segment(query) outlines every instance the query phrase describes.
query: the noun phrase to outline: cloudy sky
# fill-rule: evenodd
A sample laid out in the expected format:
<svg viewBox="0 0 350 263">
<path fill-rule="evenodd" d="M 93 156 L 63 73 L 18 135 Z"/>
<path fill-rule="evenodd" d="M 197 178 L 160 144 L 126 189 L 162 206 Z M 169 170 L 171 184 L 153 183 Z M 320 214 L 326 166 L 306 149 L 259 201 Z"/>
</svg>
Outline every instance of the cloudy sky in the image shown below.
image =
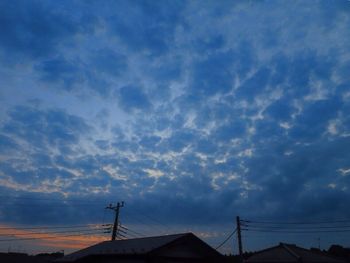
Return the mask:
<svg viewBox="0 0 350 263">
<path fill-rule="evenodd" d="M 111 202 L 126 201 L 121 213 L 121 222 L 146 235 L 193 231 L 215 247 L 235 228 L 235 218 L 286 221 L 344 220 L 350 218 L 350 60 L 350 2 L 345 0 L 329 1 L 110 1 L 26 1 L 2 0 L 0 6 L 0 222 L 7 227 L 20 226 L 64 225 L 111 222 L 114 213 L 103 208 Z M 350 240 L 345 234 L 275 235 L 248 233 L 244 240 L 247 249 L 257 249 L 281 241 L 288 241 L 307 246 L 315 246 L 320 235 L 323 247 L 334 242 L 350 246 Z M 12 242 L 13 246 L 28 248 L 29 244 Z M 0 247 L 8 249 L 9 244 L 1 241 Z M 64 247 L 63 243 L 56 242 L 55 247 Z M 226 249 L 233 249 L 231 240 Z"/>
</svg>

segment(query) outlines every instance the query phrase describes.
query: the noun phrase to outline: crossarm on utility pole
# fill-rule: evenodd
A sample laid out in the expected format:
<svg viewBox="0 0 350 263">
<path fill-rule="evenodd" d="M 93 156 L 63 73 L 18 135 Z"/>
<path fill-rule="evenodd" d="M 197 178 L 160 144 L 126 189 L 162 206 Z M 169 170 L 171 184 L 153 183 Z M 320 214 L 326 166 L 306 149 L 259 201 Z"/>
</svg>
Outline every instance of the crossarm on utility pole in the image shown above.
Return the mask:
<svg viewBox="0 0 350 263">
<path fill-rule="evenodd" d="M 112 206 L 112 204 L 111 204 L 105 208 L 108 209 L 110 209 L 115 211 L 115 218 L 113 227 L 111 240 L 114 241 L 116 238 L 118 230 L 119 220 L 119 216 L 120 208 L 123 207 L 124 207 L 124 202 L 119 203 L 119 201 L 116 206 Z"/>
</svg>

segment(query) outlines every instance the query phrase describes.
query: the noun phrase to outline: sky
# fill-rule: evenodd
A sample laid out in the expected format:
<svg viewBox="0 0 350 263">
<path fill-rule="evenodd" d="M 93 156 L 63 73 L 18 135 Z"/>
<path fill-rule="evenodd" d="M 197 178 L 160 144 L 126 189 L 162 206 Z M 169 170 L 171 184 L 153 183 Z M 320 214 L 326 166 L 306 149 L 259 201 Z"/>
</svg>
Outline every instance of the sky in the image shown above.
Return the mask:
<svg viewBox="0 0 350 263">
<path fill-rule="evenodd" d="M 16 233 L 26 226 L 65 226 L 113 222 L 113 211 L 104 209 L 109 203 L 126 202 L 120 213 L 121 222 L 139 233 L 154 235 L 192 231 L 215 247 L 236 228 L 236 215 L 246 220 L 259 220 L 277 222 L 309 222 L 349 220 L 350 180 L 350 2 L 345 0 L 301 1 L 180 1 L 176 0 L 148 1 L 135 0 L 75 1 L 1 0 L 0 8 L 0 224 Z M 256 250 L 285 241 L 307 247 L 320 245 L 323 249 L 334 243 L 350 246 L 348 233 L 280 234 L 242 232 L 245 250 Z M 84 246 L 94 237 L 82 236 L 79 244 L 69 246 L 67 242 L 45 240 L 0 242 L 0 250 L 15 249 L 29 251 L 77 248 Z M 237 253 L 237 242 L 233 239 L 222 247 L 222 252 Z"/>
</svg>

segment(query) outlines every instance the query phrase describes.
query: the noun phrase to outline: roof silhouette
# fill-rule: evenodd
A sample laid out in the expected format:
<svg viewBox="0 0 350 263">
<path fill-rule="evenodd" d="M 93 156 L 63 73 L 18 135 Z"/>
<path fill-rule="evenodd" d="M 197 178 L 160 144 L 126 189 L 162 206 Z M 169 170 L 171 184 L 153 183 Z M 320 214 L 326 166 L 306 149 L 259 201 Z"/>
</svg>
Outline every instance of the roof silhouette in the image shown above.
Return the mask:
<svg viewBox="0 0 350 263">
<path fill-rule="evenodd" d="M 82 258 L 90 256 L 127 255 L 143 255 L 154 252 L 156 250 L 165 247 L 170 244 L 178 240 L 183 238 L 192 239 L 196 240 L 202 246 L 209 250 L 209 253 L 214 256 L 222 256 L 221 254 L 212 248 L 203 241 L 191 233 L 180 233 L 182 234 L 177 234 L 158 236 L 139 238 L 121 240 L 109 241 L 105 241 L 70 254 L 57 261 L 67 262 L 74 261 Z"/>
<path fill-rule="evenodd" d="M 247 263 L 255 263 L 262 262 L 266 263 L 271 262 L 302 262 L 306 263 L 311 262 L 326 263 L 344 263 L 345 261 L 339 259 L 327 254 L 320 251 L 313 251 L 303 248 L 297 246 L 293 244 L 280 243 L 279 245 L 259 251 L 255 253 L 246 260 Z"/>
</svg>

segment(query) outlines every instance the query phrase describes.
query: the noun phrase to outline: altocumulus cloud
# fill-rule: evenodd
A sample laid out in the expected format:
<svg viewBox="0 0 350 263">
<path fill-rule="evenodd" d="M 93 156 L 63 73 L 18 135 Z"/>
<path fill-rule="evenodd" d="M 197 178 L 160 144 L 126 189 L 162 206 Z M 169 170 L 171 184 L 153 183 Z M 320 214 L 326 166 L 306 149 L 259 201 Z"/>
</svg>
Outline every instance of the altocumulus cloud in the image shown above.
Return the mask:
<svg viewBox="0 0 350 263">
<path fill-rule="evenodd" d="M 349 44 L 350 3 L 340 0 L 335 2 L 315 1 L 269 1 L 227 1 L 216 3 L 212 1 L 103 1 L 59 1 L 2 1 L 0 10 L 1 24 L 0 37 L 1 73 L 0 174 L 1 190 L 4 194 L 28 197 L 97 199 L 107 201 L 124 198 L 130 209 L 152 210 L 160 221 L 180 227 L 195 225 L 209 232 L 219 231 L 232 224 L 233 215 L 239 214 L 248 218 L 260 217 L 286 219 L 345 218 L 350 216 L 346 205 L 350 199 L 350 157 L 348 152 L 350 141 L 350 51 Z M 79 211 L 68 202 L 62 209 L 67 216 L 59 219 L 54 209 L 43 210 L 32 200 L 33 210 L 12 209 L 8 214 L 1 213 L 1 220 L 18 223 L 67 223 L 85 219 L 98 220 L 96 209 Z M 18 201 L 14 200 L 2 204 L 3 211 Z"/>
</svg>

